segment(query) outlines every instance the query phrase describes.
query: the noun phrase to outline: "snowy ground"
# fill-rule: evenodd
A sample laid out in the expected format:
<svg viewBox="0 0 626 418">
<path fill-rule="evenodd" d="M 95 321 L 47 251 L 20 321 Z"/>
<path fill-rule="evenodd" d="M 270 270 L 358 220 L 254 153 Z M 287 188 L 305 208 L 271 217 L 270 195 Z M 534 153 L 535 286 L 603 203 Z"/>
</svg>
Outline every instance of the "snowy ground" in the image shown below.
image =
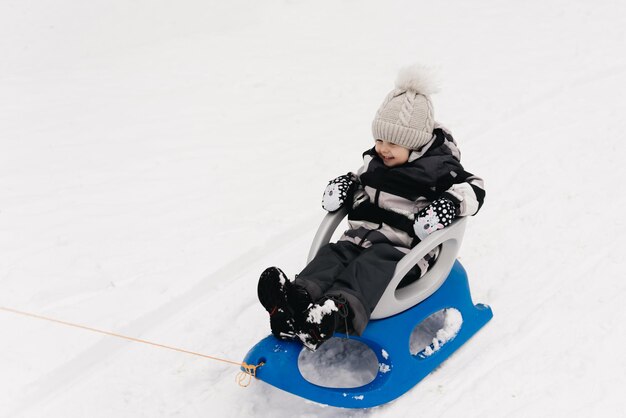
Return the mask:
<svg viewBox="0 0 626 418">
<path fill-rule="evenodd" d="M 469 225 L 460 256 L 470 276 L 474 300 L 493 306 L 495 319 L 442 366 L 395 403 L 367 411 L 345 411 L 306 402 L 256 381 L 245 390 L 234 384 L 234 366 L 0 312 L 0 417 L 203 417 L 214 414 L 231 417 L 430 416 L 434 417 L 623 416 L 626 406 L 625 308 L 623 191 L 626 119 L 626 5 L 617 1 L 435 2 L 277 1 L 28 1 L 0 1 L 0 305 L 51 316 L 237 361 L 268 331 L 267 316 L 255 298 L 256 277 L 267 265 L 278 265 L 291 275 L 302 269 L 310 243 L 321 217 L 320 195 L 328 179 L 359 166 L 360 152 L 370 146 L 370 118 L 392 85 L 397 68 L 418 60 L 440 66 L 444 89 L 435 99 L 437 118 L 452 129 L 460 144 L 466 168 L 486 179 L 487 200 L 482 212 Z"/>
</svg>

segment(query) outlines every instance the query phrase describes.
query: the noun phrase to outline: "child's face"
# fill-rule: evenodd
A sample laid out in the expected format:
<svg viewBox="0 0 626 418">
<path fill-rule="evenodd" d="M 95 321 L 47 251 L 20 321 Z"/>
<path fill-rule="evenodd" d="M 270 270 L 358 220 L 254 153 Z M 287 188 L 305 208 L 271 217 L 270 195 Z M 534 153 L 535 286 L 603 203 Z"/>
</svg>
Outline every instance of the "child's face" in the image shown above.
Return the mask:
<svg viewBox="0 0 626 418">
<path fill-rule="evenodd" d="M 386 140 L 377 139 L 375 142 L 375 150 L 379 157 L 383 160 L 384 164 L 388 167 L 393 167 L 398 166 L 404 164 L 408 161 L 410 153 L 410 149 L 385 141 Z"/>
</svg>

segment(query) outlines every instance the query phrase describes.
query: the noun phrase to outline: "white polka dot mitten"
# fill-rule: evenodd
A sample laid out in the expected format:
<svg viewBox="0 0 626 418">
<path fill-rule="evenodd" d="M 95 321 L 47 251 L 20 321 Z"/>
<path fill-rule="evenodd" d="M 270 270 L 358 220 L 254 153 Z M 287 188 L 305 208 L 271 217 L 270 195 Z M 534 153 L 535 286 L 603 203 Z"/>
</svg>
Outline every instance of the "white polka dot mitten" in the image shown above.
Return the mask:
<svg viewBox="0 0 626 418">
<path fill-rule="evenodd" d="M 451 224 L 456 217 L 456 209 L 453 202 L 445 198 L 439 198 L 418 212 L 414 225 L 413 225 L 416 236 L 421 240 L 425 239 L 430 234 Z"/>
<path fill-rule="evenodd" d="M 355 176 L 351 173 L 337 177 L 329 182 L 324 192 L 322 200 L 322 207 L 329 212 L 333 212 L 339 209 L 344 205 L 346 201 L 352 198 L 352 194 L 357 184 Z"/>
</svg>

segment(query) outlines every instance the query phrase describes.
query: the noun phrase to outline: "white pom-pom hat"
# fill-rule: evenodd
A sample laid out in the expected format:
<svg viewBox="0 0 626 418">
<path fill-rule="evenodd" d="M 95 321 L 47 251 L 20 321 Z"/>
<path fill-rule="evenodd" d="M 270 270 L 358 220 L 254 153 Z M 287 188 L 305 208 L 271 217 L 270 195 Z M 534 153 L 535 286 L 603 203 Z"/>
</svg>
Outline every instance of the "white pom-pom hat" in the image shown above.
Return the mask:
<svg viewBox="0 0 626 418">
<path fill-rule="evenodd" d="M 432 103 L 429 96 L 437 92 L 438 88 L 434 72 L 431 68 L 416 64 L 400 70 L 394 88 L 387 96 L 377 112 L 372 125 L 372 131 L 374 138 L 384 140 L 413 150 L 417 150 L 430 141 L 433 135 L 434 123 L 434 113 Z"/>
</svg>

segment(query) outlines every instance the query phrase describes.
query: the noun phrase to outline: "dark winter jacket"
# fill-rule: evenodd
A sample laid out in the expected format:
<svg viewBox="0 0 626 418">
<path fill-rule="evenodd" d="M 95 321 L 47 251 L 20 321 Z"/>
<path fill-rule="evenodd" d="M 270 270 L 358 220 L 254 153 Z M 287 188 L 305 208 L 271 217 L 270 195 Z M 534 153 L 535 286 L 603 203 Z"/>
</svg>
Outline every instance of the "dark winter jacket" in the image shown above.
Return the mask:
<svg viewBox="0 0 626 418">
<path fill-rule="evenodd" d="M 434 131 L 433 139 L 418 151 L 412 151 L 406 164 L 395 167 L 386 167 L 373 148 L 363 153 L 364 165 L 356 172 L 360 185 L 354 195 L 353 204 L 348 216 L 350 227 L 339 240 L 350 241 L 364 247 L 369 247 L 372 243 L 387 242 L 406 251 L 417 243 L 413 227 L 415 214 L 439 197 L 445 197 L 453 201 L 457 209 L 457 216 L 475 215 L 483 204 L 485 193 L 482 179 L 464 170 L 460 162 L 460 153 L 452 136 L 442 127 L 437 127 Z"/>
</svg>

